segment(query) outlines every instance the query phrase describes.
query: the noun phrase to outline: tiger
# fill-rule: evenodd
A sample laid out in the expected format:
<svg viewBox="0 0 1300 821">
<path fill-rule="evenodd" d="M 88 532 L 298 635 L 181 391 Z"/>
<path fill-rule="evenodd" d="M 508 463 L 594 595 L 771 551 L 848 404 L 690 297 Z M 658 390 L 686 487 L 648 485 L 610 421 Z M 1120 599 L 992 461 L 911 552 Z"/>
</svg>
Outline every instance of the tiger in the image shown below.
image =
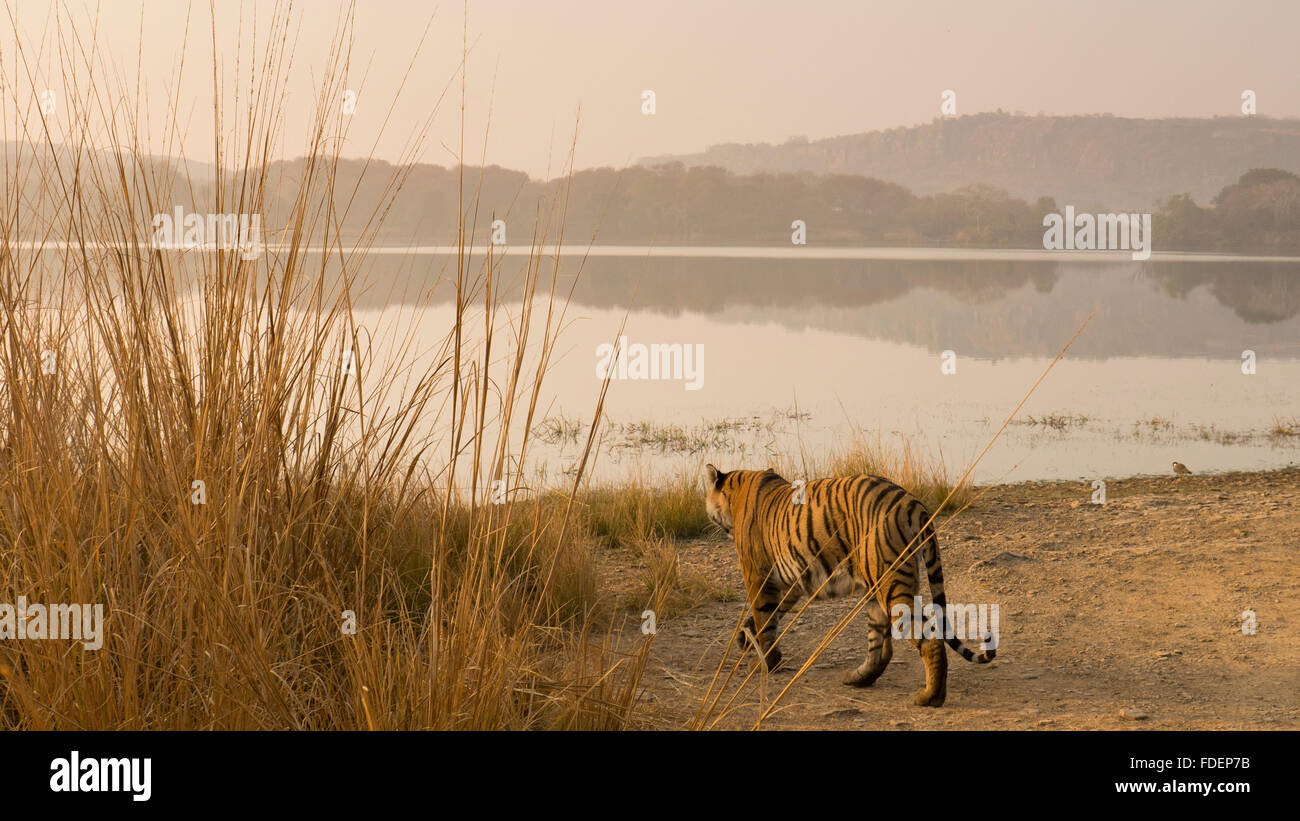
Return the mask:
<svg viewBox="0 0 1300 821">
<path fill-rule="evenodd" d="M 941 632 L 931 631 L 937 636 L 949 636 L 942 567 L 937 539 L 927 506 L 892 480 L 866 475 L 810 481 L 798 489 L 771 469 L 723 472 L 707 464 L 706 516 L 735 540 L 747 594 L 748 614 L 736 639 L 742 650 L 754 646 L 766 671 L 777 671 L 783 656 L 776 644 L 779 613 L 792 609 L 802 598 L 834 598 L 869 589 L 904 551 L 917 548 L 912 558 L 899 564 L 866 607 L 869 623 L 866 660 L 842 679 L 847 686 L 870 687 L 886 669 L 892 658 L 891 626 L 888 615 L 898 603 L 913 608 L 914 597 L 920 595 L 919 566 L 924 561 L 933 602 Z M 923 637 L 908 638 L 918 650 L 926 670 L 926 685 L 914 693 L 914 704 L 940 708 L 947 697 L 947 658 L 942 639 Z M 992 661 L 997 653 L 988 634 L 981 653 L 972 652 L 954 635 L 945 642 L 966 660 L 983 665 Z"/>
</svg>

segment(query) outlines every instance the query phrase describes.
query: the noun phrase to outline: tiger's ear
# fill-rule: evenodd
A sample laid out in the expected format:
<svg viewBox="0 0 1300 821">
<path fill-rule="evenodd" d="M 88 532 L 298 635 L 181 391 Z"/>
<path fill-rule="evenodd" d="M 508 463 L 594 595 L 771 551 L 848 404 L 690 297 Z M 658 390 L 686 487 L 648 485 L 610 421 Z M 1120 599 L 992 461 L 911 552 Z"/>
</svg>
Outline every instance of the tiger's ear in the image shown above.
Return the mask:
<svg viewBox="0 0 1300 821">
<path fill-rule="evenodd" d="M 706 464 L 706 473 L 709 484 L 716 488 L 720 488 L 722 480 L 726 476 L 719 471 L 713 464 Z"/>
</svg>

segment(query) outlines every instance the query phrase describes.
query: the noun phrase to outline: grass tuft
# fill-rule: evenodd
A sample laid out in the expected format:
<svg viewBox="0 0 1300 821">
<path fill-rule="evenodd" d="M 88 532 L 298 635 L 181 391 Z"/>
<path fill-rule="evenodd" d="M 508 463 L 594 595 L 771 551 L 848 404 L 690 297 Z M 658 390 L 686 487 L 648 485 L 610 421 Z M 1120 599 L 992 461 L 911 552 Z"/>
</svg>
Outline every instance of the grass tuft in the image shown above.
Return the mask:
<svg viewBox="0 0 1300 821">
<path fill-rule="evenodd" d="M 630 725 L 649 640 L 622 654 L 595 621 L 594 540 L 577 515 L 581 468 L 565 492 L 527 491 L 509 476 L 512 465 L 525 464 L 538 393 L 565 313 L 566 293 L 555 291 L 557 261 L 539 249 L 560 242 L 565 191 L 536 217 L 534 254 L 522 260 L 523 300 L 504 301 L 497 290 L 501 259 L 460 257 L 444 281 L 455 293 L 455 314 L 436 340 L 383 326 L 394 355 L 387 372 L 370 371 L 369 334 L 352 306 L 366 286 L 366 253 L 387 212 L 371 214 L 366 235 L 345 245 L 334 231 L 345 218 L 351 194 L 335 190 L 346 127 L 335 106 L 347 79 L 352 16 L 342 21 L 320 84 L 320 107 L 297 179 L 275 179 L 267 162 L 278 144 L 294 23 L 284 5 L 276 9 L 253 100 L 237 112 L 214 65 L 217 162 L 210 182 L 185 179 L 179 164 L 150 158 L 130 116 L 136 88 L 110 84 L 119 74 L 61 11 L 58 65 L 92 68 L 89 81 L 65 77 L 67 120 L 107 137 L 108 150 L 61 144 L 37 108 L 17 106 L 22 141 L 4 159 L 5 218 L 0 234 L 0 602 L 101 603 L 107 612 L 102 650 L 63 641 L 0 642 L 0 729 L 615 729 Z M 239 249 L 161 250 L 151 246 L 152 217 L 181 203 L 195 212 L 260 214 L 269 201 L 293 204 L 286 224 L 267 227 L 265 253 L 246 259 Z M 464 184 L 458 229 L 462 252 L 475 244 L 475 180 Z M 375 163 L 370 183 L 399 191 L 410 164 Z M 5 82 L 16 103 L 38 95 Z M 490 479 L 505 476 L 500 500 Z"/>
</svg>

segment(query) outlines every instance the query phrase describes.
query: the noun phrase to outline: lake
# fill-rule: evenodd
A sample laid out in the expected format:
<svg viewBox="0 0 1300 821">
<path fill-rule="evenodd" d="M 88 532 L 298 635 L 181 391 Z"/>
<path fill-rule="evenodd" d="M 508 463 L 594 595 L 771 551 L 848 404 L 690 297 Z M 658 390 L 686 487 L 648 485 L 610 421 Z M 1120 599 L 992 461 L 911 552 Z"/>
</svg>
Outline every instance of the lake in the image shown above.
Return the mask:
<svg viewBox="0 0 1300 821">
<path fill-rule="evenodd" d="M 533 463 L 558 485 L 576 461 L 601 388 L 597 370 L 603 347 L 623 336 L 628 345 L 681 345 L 700 369 L 693 379 L 613 379 L 604 407 L 606 427 L 593 472 L 598 479 L 695 475 L 705 461 L 726 469 L 821 458 L 860 437 L 887 444 L 904 441 L 960 476 L 1087 317 L 1093 319 L 973 471 L 976 483 L 1050 479 L 1093 480 L 1169 472 L 1174 459 L 1199 472 L 1284 467 L 1300 460 L 1300 348 L 1300 260 L 1155 253 L 1144 263 L 1116 254 L 931 249 L 637 248 L 568 248 L 553 258 L 559 291 L 573 295 L 543 389 Z M 403 338 L 414 333 L 426 358 L 452 325 L 455 252 L 446 248 L 389 249 L 352 260 L 366 286 L 356 288 L 357 317 L 364 330 L 366 368 L 386 372 Z M 518 314 L 519 281 L 526 259 L 517 249 L 498 258 L 497 280 Z M 1254 352 L 1254 373 L 1243 373 L 1244 351 Z"/>
<path fill-rule="evenodd" d="M 597 477 L 692 473 L 708 460 L 725 469 L 765 467 L 780 455 L 825 454 L 860 436 L 888 442 L 901 436 L 960 476 L 1090 313 L 1093 319 L 973 472 L 979 483 L 1047 479 L 1101 479 L 1168 472 L 1175 459 L 1197 472 L 1275 468 L 1300 461 L 1300 436 L 1274 434 L 1278 422 L 1300 421 L 1300 261 L 1157 254 L 1145 263 L 1112 256 L 907 249 L 828 249 L 803 257 L 786 249 L 601 249 L 584 260 L 572 249 L 558 260 L 562 289 L 573 285 L 573 302 L 543 394 L 547 417 L 568 422 L 568 437 L 557 424 L 538 456 L 554 474 L 571 465 L 583 438 L 571 434 L 591 418 L 600 386 L 596 368 L 601 347 L 622 334 L 628 344 L 698 346 L 704 356 L 697 390 L 684 379 L 613 379 L 604 407 L 610 426 L 595 469 Z M 429 304 L 420 322 L 444 334 L 452 313 L 446 288 L 412 298 L 430 278 L 455 264 L 441 249 L 387 262 L 374 258 L 379 283 L 363 305 L 372 327 L 397 303 Z M 505 278 L 523 262 L 506 255 L 500 267 Z M 1254 374 L 1243 373 L 1243 351 L 1254 351 Z M 945 351 L 954 367 L 942 372 Z"/>
</svg>

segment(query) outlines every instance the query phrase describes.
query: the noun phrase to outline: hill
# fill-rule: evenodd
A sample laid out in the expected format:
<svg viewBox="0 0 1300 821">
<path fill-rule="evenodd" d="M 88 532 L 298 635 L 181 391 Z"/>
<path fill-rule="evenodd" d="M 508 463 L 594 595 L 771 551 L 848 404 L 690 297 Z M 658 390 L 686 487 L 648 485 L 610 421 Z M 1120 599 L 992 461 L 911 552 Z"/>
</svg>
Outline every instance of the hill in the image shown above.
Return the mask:
<svg viewBox="0 0 1300 821">
<path fill-rule="evenodd" d="M 1023 116 L 998 112 L 939 119 L 925 124 L 810 141 L 799 137 L 782 144 L 720 144 L 698 154 L 649 157 L 640 161 L 646 166 L 679 161 L 688 166 L 719 166 L 737 174 L 784 172 L 860 175 L 900 184 L 923 196 L 975 184 L 991 185 L 1029 201 L 1048 195 L 1058 202 L 1092 210 L 1123 211 L 1149 210 L 1158 200 L 1183 192 L 1204 203 L 1250 168 L 1278 168 L 1300 173 L 1300 120 L 1253 117 L 1135 119 L 1107 116 Z"/>
</svg>

